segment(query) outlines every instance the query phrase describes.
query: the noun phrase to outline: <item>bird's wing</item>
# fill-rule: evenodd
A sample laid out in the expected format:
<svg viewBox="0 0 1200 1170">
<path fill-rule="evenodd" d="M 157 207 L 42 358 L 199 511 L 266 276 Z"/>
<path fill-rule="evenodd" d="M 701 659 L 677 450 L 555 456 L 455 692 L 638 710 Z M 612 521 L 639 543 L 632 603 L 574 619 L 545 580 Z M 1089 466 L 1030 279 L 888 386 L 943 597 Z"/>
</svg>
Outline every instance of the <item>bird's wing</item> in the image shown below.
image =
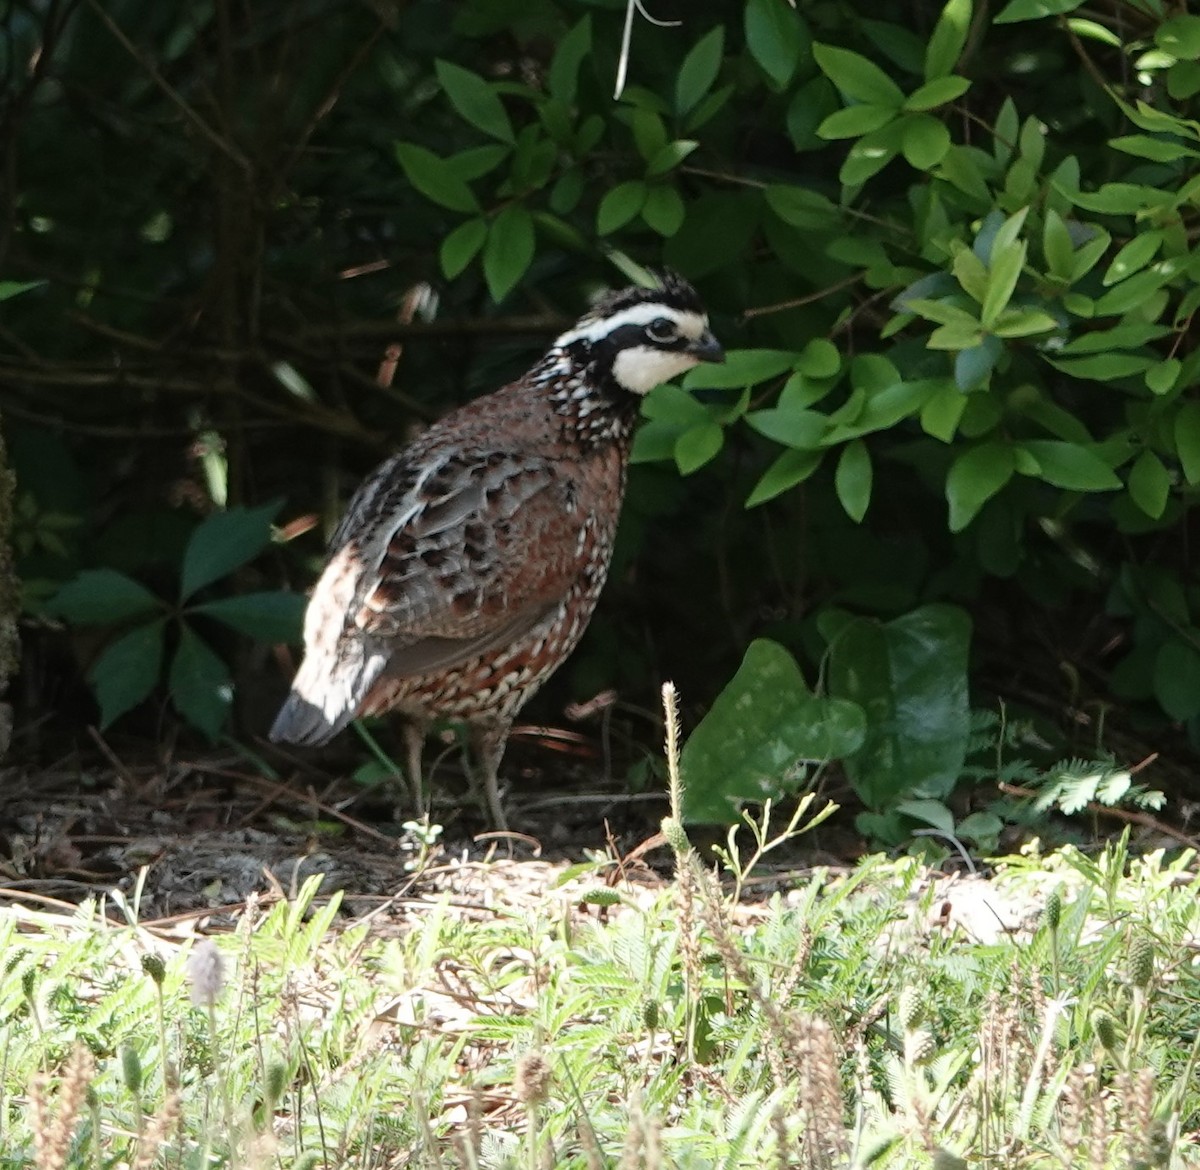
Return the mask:
<svg viewBox="0 0 1200 1170">
<path fill-rule="evenodd" d="M 312 607 L 342 630 L 338 642 L 364 642 L 386 655 L 385 675 L 404 676 L 451 668 L 519 638 L 558 606 L 586 563 L 585 518 L 575 501 L 576 485 L 566 466 L 538 456 L 454 451 L 426 461 L 418 468 L 392 460 L 357 493 L 338 532 L 339 546 L 314 594 Z"/>
</svg>

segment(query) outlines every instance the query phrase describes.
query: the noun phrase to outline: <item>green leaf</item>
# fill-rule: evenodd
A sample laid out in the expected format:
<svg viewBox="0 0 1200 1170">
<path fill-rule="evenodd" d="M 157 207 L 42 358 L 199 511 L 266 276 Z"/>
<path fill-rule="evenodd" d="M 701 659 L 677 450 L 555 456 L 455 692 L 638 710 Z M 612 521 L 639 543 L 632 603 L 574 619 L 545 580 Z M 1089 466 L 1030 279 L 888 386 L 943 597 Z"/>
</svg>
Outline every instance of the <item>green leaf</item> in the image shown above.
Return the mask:
<svg viewBox="0 0 1200 1170">
<path fill-rule="evenodd" d="M 784 222 L 796 227 L 821 229 L 826 228 L 838 222 L 841 214 L 837 206 L 826 197 L 809 189 L 792 185 L 777 184 L 766 187 L 764 194 L 768 206 Z"/>
<path fill-rule="evenodd" d="M 948 0 L 929 39 L 924 62 L 924 76 L 927 81 L 941 78 L 951 73 L 958 61 L 966 42 L 972 17 L 972 0 Z"/>
<path fill-rule="evenodd" d="M 1069 281 L 1072 277 L 1074 261 L 1074 247 L 1069 230 L 1060 214 L 1052 208 L 1047 208 L 1043 226 L 1043 251 L 1050 275 L 1061 281 Z"/>
<path fill-rule="evenodd" d="M 1170 17 L 1157 28 L 1154 35 L 1156 45 L 1165 52 L 1178 59 L 1193 60 L 1200 58 L 1200 15 L 1192 14 L 1181 14 Z"/>
<path fill-rule="evenodd" d="M 993 19 L 995 24 L 1013 23 L 1069 13 L 1081 6 L 1084 0 L 1013 0 Z"/>
<path fill-rule="evenodd" d="M 686 375 L 683 384 L 687 390 L 741 388 L 753 385 L 777 376 L 792 369 L 798 358 L 798 353 L 788 350 L 754 349 L 727 350 L 725 363 L 721 364 L 704 364 L 693 369 Z"/>
<path fill-rule="evenodd" d="M 667 185 L 656 185 L 649 188 L 641 214 L 647 225 L 664 237 L 673 236 L 681 227 L 685 217 L 685 206 L 682 198 L 674 187 Z"/>
<path fill-rule="evenodd" d="M 813 45 L 813 53 L 819 67 L 843 95 L 856 101 L 899 110 L 904 103 L 905 95 L 891 78 L 872 62 L 858 53 L 835 46 L 817 43 Z"/>
<path fill-rule="evenodd" d="M 681 139 L 667 143 L 658 150 L 649 161 L 646 170 L 646 176 L 651 177 L 656 177 L 667 173 L 675 168 L 691 154 L 699 145 L 698 141 Z"/>
<path fill-rule="evenodd" d="M 23 293 L 49 283 L 44 280 L 35 280 L 22 282 L 14 281 L 0 281 L 0 303 Z"/>
<path fill-rule="evenodd" d="M 743 802 L 779 798 L 789 790 L 789 775 L 801 762 L 835 760 L 857 750 L 864 740 L 865 724 L 862 712 L 854 703 L 813 696 L 791 654 L 775 642 L 759 638 L 749 645 L 741 666 L 687 740 L 679 759 L 684 786 L 684 818 L 687 823 L 733 823 Z"/>
<path fill-rule="evenodd" d="M 1183 368 L 1183 364 L 1179 359 L 1169 358 L 1161 361 L 1148 368 L 1145 374 L 1145 380 L 1147 387 L 1153 393 L 1160 396 L 1167 394 L 1174 389 Z"/>
<path fill-rule="evenodd" d="M 205 586 L 231 573 L 254 558 L 270 543 L 272 521 L 280 509 L 281 502 L 275 501 L 254 509 L 239 506 L 211 514 L 192 533 L 185 550 L 181 573 L 180 600 L 185 601 Z"/>
<path fill-rule="evenodd" d="M 882 127 L 896 118 L 897 112 L 893 107 L 865 104 L 859 104 L 846 107 L 831 113 L 818 125 L 816 132 L 817 136 L 823 139 L 830 140 L 859 137 Z"/>
<path fill-rule="evenodd" d="M 216 740 L 227 718 L 233 695 L 232 681 L 224 662 L 185 623 L 180 630 L 180 640 L 169 674 L 168 685 L 175 708 L 189 723 L 199 729 L 211 740 Z"/>
<path fill-rule="evenodd" d="M 993 249 L 988 277 L 987 292 L 982 305 L 981 319 L 985 327 L 990 328 L 995 324 L 1000 314 L 1007 306 L 1014 292 L 1023 268 L 1026 254 L 1026 244 L 1022 241 L 1015 241 L 1001 245 L 999 241 Z"/>
<path fill-rule="evenodd" d="M 920 419 L 922 430 L 945 443 L 950 443 L 953 439 L 968 402 L 967 396 L 959 389 L 956 383 L 947 382 L 930 397 L 922 408 Z"/>
<path fill-rule="evenodd" d="M 970 88 L 970 80 L 959 76 L 941 76 L 928 81 L 907 97 L 904 103 L 904 109 L 913 112 L 928 111 L 946 104 L 958 98 Z"/>
<path fill-rule="evenodd" d="M 901 151 L 903 134 L 902 122 L 894 121 L 866 135 L 853 144 L 839 171 L 839 181 L 846 187 L 859 187 L 885 167 Z"/>
<path fill-rule="evenodd" d="M 747 509 L 765 503 L 809 478 L 818 469 L 823 457 L 823 451 L 789 450 L 783 452 L 765 471 L 744 504 Z"/>
<path fill-rule="evenodd" d="M 948 472 L 945 492 L 949 507 L 949 527 L 952 532 L 960 532 L 968 526 L 986 502 L 1002 490 L 1012 477 L 1015 470 L 1014 451 L 1008 443 L 989 441 L 967 450 L 956 458 Z"/>
<path fill-rule="evenodd" d="M 469 213 L 478 213 L 480 209 L 477 198 L 467 185 L 444 160 L 422 146 L 406 143 L 395 143 L 394 150 L 397 158 L 412 186 L 429 200 L 454 211 Z"/>
<path fill-rule="evenodd" d="M 1174 435 L 1177 452 L 1185 479 L 1191 486 L 1200 483 L 1200 402 L 1192 400 L 1182 403 L 1175 418 L 1174 427 Z"/>
<path fill-rule="evenodd" d="M 515 139 L 511 122 L 495 89 L 479 75 L 450 62 L 440 59 L 435 62 L 435 69 L 438 80 L 454 108 L 464 120 L 492 137 L 511 144 Z"/>
<path fill-rule="evenodd" d="M 262 591 L 209 601 L 189 609 L 189 613 L 213 618 L 228 626 L 265 643 L 298 643 L 301 639 L 301 632 L 306 603 L 305 595 L 278 591 Z"/>
<path fill-rule="evenodd" d="M 1052 331 L 1059 327 L 1059 322 L 1049 314 L 1039 310 L 1029 309 L 1017 309 L 1010 306 L 1001 312 L 1000 316 L 993 326 L 993 333 L 1000 338 L 1019 338 Z"/>
<path fill-rule="evenodd" d="M 724 27 L 718 24 L 696 43 L 686 56 L 678 72 L 675 85 L 675 111 L 680 116 L 687 115 L 707 94 L 717 79 L 724 52 Z"/>
<path fill-rule="evenodd" d="M 860 439 L 847 444 L 839 459 L 835 473 L 835 489 L 840 503 L 848 516 L 856 523 L 861 523 L 870 504 L 873 478 L 871 458 L 866 444 Z"/>
<path fill-rule="evenodd" d="M 816 338 L 807 343 L 795 362 L 795 368 L 798 373 L 813 379 L 822 379 L 834 377 L 841 369 L 841 354 L 834 343 L 824 338 Z"/>
<path fill-rule="evenodd" d="M 153 612 L 162 607 L 162 601 L 140 584 L 121 573 L 110 569 L 84 570 L 75 579 L 63 586 L 47 604 L 46 609 L 49 614 L 64 618 L 75 624 L 115 625 Z"/>
<path fill-rule="evenodd" d="M 631 221 L 642 211 L 648 196 L 648 186 L 643 180 L 630 180 L 619 184 L 606 193 L 600 204 L 597 215 L 597 231 L 599 235 L 608 235 Z"/>
<path fill-rule="evenodd" d="M 475 218 L 465 222 L 453 231 L 443 240 L 439 254 L 440 265 L 445 276 L 450 280 L 461 274 L 479 252 L 487 238 L 488 231 L 486 221 L 481 218 Z"/>
<path fill-rule="evenodd" d="M 591 52 L 592 38 L 591 17 L 585 16 L 560 40 L 548 72 L 548 87 L 550 94 L 568 108 L 575 104 L 580 66 Z"/>
<path fill-rule="evenodd" d="M 672 422 L 683 427 L 698 425 L 711 419 L 707 408 L 689 393 L 679 386 L 668 383 L 655 388 L 642 401 L 641 414 L 648 419 Z"/>
<path fill-rule="evenodd" d="M 1155 659 L 1153 681 L 1155 696 L 1165 712 L 1173 719 L 1186 722 L 1200 713 L 1200 651 L 1192 642 L 1177 638 L 1170 638 L 1161 645 Z M 1200 632 L 1191 629 L 1192 637 L 1200 637 Z"/>
<path fill-rule="evenodd" d="M 790 83 L 807 54 L 811 41 L 811 35 L 801 15 L 785 0 L 748 0 L 744 13 L 746 43 L 753 58 L 763 70 L 774 88 L 780 92 Z"/>
<path fill-rule="evenodd" d="M 1153 357 L 1114 352 L 1085 357 L 1054 360 L 1050 364 L 1073 377 L 1087 380 L 1106 381 L 1113 380 L 1144 372 L 1154 364 Z"/>
<path fill-rule="evenodd" d="M 720 451 L 724 442 L 724 431 L 716 422 L 706 421 L 685 431 L 676 440 L 673 453 L 680 475 L 689 475 L 710 462 Z"/>
<path fill-rule="evenodd" d="M 827 416 L 819 412 L 805 409 L 782 406 L 774 408 L 748 412 L 744 420 L 757 432 L 782 445 L 802 450 L 811 450 L 820 446 L 829 425 Z"/>
<path fill-rule="evenodd" d="M 1152 451 L 1144 450 L 1134 463 L 1129 473 L 1127 486 L 1130 496 L 1139 509 L 1152 519 L 1158 520 L 1165 510 L 1171 486 L 1171 476 L 1161 459 Z"/>
<path fill-rule="evenodd" d="M 1110 140 L 1109 145 L 1113 148 L 1138 157 L 1160 162 L 1173 162 L 1183 158 L 1193 158 L 1200 157 L 1200 152 L 1174 141 L 1142 135 L 1121 136 Z"/>
<path fill-rule="evenodd" d="M 1106 287 L 1123 280 L 1146 267 L 1153 259 L 1163 242 L 1164 234 L 1161 230 L 1150 230 L 1136 236 L 1121 248 L 1107 269 L 1102 282 Z"/>
<path fill-rule="evenodd" d="M 110 644 L 93 665 L 87 674 L 100 707 L 102 730 L 108 727 L 120 716 L 138 705 L 150 694 L 158 680 L 161 671 L 165 618 L 136 627 Z"/>
<path fill-rule="evenodd" d="M 831 693 L 858 704 L 867 714 L 867 736 L 863 747 L 845 760 L 846 771 L 862 801 L 871 809 L 890 807 L 906 795 L 940 798 L 952 791 L 961 774 L 969 742 L 967 662 L 971 631 L 970 619 L 962 610 L 950 605 L 928 605 L 885 624 L 867 618 L 849 618 L 830 641 L 828 678 Z"/>
<path fill-rule="evenodd" d="M 988 379 L 1004 351 L 1003 343 L 996 336 L 985 336 L 978 344 L 962 349 L 956 354 L 954 366 L 955 383 L 960 391 L 971 391 L 987 384 Z"/>
<path fill-rule="evenodd" d="M 642 158 L 649 161 L 668 143 L 668 135 L 665 123 L 662 117 L 648 109 L 639 108 L 632 111 L 631 126 L 636 147 Z"/>
<path fill-rule="evenodd" d="M 515 287 L 532 262 L 535 250 L 535 233 L 533 219 L 525 208 L 518 204 L 511 204 L 500 212 L 490 227 L 483 254 L 483 270 L 492 299 L 498 303 Z"/>
<path fill-rule="evenodd" d="M 951 144 L 950 132 L 942 122 L 928 115 L 922 114 L 906 118 L 902 132 L 902 149 L 905 159 L 917 170 L 928 170 L 940 163 L 949 151 Z"/>
<path fill-rule="evenodd" d="M 1118 476 L 1097 454 L 1081 445 L 1057 440 L 1030 440 L 1020 443 L 1018 450 L 1031 457 L 1037 465 L 1037 477 L 1054 486 L 1073 491 L 1105 491 L 1119 489 L 1122 485 Z M 1023 474 L 1033 474 L 1022 469 Z"/>
</svg>

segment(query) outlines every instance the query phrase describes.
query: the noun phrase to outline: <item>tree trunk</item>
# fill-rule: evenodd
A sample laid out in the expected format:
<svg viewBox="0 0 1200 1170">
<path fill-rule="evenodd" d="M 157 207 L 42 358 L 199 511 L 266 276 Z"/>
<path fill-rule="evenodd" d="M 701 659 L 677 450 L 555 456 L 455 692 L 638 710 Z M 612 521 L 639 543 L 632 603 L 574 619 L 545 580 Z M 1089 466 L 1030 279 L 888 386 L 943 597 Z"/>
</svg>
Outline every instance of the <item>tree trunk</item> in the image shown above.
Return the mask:
<svg viewBox="0 0 1200 1170">
<path fill-rule="evenodd" d="M 19 656 L 18 627 L 19 595 L 12 557 L 11 534 L 15 478 L 8 468 L 2 430 L 0 428 L 0 759 L 7 753 L 12 731 L 12 711 L 10 705 L 3 701 L 9 681 L 16 672 Z"/>
</svg>

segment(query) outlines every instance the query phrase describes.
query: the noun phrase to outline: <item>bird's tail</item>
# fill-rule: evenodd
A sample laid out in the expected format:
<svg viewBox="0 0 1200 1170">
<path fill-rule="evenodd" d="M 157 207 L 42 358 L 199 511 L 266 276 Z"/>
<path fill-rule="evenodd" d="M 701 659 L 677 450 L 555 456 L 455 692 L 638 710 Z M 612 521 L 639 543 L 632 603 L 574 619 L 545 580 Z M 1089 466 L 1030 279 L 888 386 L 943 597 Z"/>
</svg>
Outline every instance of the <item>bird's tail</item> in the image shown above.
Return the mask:
<svg viewBox="0 0 1200 1170">
<path fill-rule="evenodd" d="M 352 662 L 342 660 L 331 664 L 325 655 L 308 653 L 293 682 L 292 688 L 269 731 L 269 740 L 307 746 L 319 746 L 325 744 L 355 719 L 364 699 L 381 672 L 386 661 L 384 655 L 365 655 Z"/>
</svg>

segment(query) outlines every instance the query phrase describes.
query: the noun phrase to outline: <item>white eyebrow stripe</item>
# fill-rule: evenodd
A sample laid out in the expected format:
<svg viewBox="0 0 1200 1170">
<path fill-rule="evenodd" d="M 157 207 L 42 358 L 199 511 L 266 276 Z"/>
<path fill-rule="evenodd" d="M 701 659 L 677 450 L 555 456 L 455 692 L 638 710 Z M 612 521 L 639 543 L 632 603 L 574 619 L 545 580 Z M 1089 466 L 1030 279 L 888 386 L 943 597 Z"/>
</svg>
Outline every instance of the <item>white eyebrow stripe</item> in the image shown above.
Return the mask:
<svg viewBox="0 0 1200 1170">
<path fill-rule="evenodd" d="M 628 307 L 610 316 L 585 320 L 556 339 L 556 346 L 565 346 L 580 340 L 592 342 L 602 339 L 621 327 L 631 325 L 644 325 L 660 318 L 667 318 L 675 322 L 681 333 L 691 338 L 698 338 L 707 326 L 707 318 L 692 311 L 682 311 L 656 302 L 645 302 Z"/>
</svg>

